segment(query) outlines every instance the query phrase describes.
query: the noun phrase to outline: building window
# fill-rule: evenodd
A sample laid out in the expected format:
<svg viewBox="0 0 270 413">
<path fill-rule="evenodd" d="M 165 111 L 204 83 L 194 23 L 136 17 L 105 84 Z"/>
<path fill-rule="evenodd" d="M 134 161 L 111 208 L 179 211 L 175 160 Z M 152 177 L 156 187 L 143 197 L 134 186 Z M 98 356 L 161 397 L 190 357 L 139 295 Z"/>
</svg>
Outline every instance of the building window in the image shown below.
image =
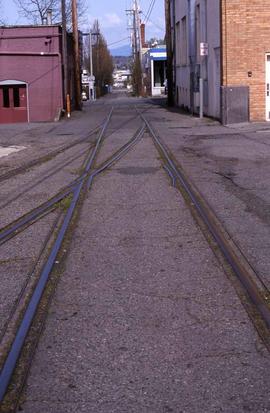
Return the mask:
<svg viewBox="0 0 270 413">
<path fill-rule="evenodd" d="M 20 107 L 20 100 L 19 87 L 13 87 L 13 97 L 14 107 Z"/>
<path fill-rule="evenodd" d="M 10 107 L 9 90 L 9 87 L 3 87 L 3 107 L 8 108 Z"/>
<path fill-rule="evenodd" d="M 181 19 L 181 30 L 180 49 L 180 64 L 185 65 L 187 64 L 187 21 L 186 16 Z"/>
</svg>

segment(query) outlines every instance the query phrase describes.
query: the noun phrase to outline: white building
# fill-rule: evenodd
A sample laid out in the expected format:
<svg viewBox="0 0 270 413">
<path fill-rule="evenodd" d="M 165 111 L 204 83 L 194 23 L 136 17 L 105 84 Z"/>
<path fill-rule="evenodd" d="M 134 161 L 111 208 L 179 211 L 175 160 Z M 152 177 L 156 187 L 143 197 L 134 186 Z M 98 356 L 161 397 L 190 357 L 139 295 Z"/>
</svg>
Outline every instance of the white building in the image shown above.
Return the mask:
<svg viewBox="0 0 270 413">
<path fill-rule="evenodd" d="M 166 76 L 166 71 L 167 55 L 165 46 L 159 46 L 149 49 L 144 55 L 143 59 L 144 61 L 144 67 L 146 79 L 146 84 L 147 92 L 152 96 L 159 96 L 165 94 Z"/>
<path fill-rule="evenodd" d="M 198 113 L 200 100 L 199 89 L 199 82 L 200 76 L 203 80 L 203 108 L 206 115 L 217 118 L 220 118 L 220 90 L 221 80 L 220 75 L 221 71 L 220 58 L 220 5 L 218 0 L 170 0 L 172 29 L 172 37 L 174 53 L 174 69 L 175 101 L 177 105 L 188 109 L 192 112 Z M 203 56 L 200 54 L 207 54 Z"/>
<path fill-rule="evenodd" d="M 117 87 L 126 87 L 130 82 L 131 77 L 131 73 L 130 70 L 124 70 L 116 69 L 118 70 L 114 70 L 113 75 L 114 86 Z"/>
</svg>

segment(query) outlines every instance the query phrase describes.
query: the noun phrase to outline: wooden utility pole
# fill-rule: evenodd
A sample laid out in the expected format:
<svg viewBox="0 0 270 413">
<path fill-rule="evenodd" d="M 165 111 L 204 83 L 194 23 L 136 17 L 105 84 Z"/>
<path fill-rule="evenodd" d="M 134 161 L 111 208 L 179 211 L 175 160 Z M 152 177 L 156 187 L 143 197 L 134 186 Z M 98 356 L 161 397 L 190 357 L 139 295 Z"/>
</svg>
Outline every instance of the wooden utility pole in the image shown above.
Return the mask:
<svg viewBox="0 0 270 413">
<path fill-rule="evenodd" d="M 126 11 L 127 15 L 132 16 L 132 27 L 131 29 L 133 33 L 132 37 L 133 65 L 133 81 L 134 91 L 137 95 L 141 95 L 142 93 L 143 82 L 142 79 L 142 66 L 141 68 L 142 63 L 141 56 L 142 53 L 140 27 L 139 9 L 137 0 L 133 0 L 133 5 L 132 9 Z"/>
<path fill-rule="evenodd" d="M 77 0 L 72 0 L 72 20 L 73 32 L 74 52 L 75 74 L 75 107 L 77 110 L 81 110 L 81 81 L 80 64 L 79 43 L 78 21 L 77 8 Z"/>
<path fill-rule="evenodd" d="M 93 63 L 92 46 L 92 32 L 90 28 L 89 35 L 89 72 L 92 79 L 93 76 Z"/>
<path fill-rule="evenodd" d="M 137 29 L 137 25 L 136 10 L 134 6 L 133 15 L 133 28 L 134 44 L 134 49 L 135 59 L 137 58 L 138 50 L 138 46 Z"/>
<path fill-rule="evenodd" d="M 69 94 L 68 81 L 68 73 L 67 52 L 67 39 L 66 18 L 66 4 L 65 0 L 61 0 L 62 21 L 62 62 L 63 66 L 64 84 L 63 83 L 64 108 L 67 109 L 67 95 Z"/>
<path fill-rule="evenodd" d="M 142 79 L 142 68 L 141 41 L 140 26 L 139 9 L 137 0 L 134 0 L 133 9 L 134 25 L 135 47 L 135 67 L 136 87 L 138 96 L 142 95 L 143 84 Z"/>
<path fill-rule="evenodd" d="M 171 17 L 171 0 L 165 0 L 165 8 L 166 30 L 166 38 L 167 60 L 167 82 L 168 96 L 167 103 L 168 101 L 168 106 L 174 106 L 174 90 L 173 78 L 174 80 L 173 72 L 174 68 L 173 67 L 173 56 L 172 39 L 172 35 L 171 24 L 172 26 Z"/>
<path fill-rule="evenodd" d="M 138 50 L 139 54 L 140 62 L 142 61 L 142 44 L 141 33 L 141 29 L 140 25 L 141 25 L 139 13 L 140 13 L 139 10 L 138 2 L 139 1 L 135 0 L 135 5 L 136 23 L 137 38 L 138 46 Z"/>
</svg>

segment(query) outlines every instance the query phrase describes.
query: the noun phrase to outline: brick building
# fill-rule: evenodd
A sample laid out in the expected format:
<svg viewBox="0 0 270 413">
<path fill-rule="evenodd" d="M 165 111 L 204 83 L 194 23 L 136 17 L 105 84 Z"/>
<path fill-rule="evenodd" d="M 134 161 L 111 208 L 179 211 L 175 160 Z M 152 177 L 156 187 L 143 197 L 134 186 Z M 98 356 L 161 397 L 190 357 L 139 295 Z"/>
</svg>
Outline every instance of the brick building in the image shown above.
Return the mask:
<svg viewBox="0 0 270 413">
<path fill-rule="evenodd" d="M 199 107 L 200 95 L 199 88 L 199 79 L 203 79 L 203 108 L 205 114 L 222 120 L 225 124 L 250 120 L 255 121 L 270 120 L 270 13 L 269 0 L 169 0 L 170 4 L 172 33 L 174 77 L 174 94 L 176 104 L 187 108 L 192 112 L 198 113 Z"/>
<path fill-rule="evenodd" d="M 0 123 L 26 122 L 43 121 L 52 121 L 58 118 L 64 106 L 63 83 L 62 36 L 62 28 L 58 25 L 45 25 L 43 26 L 22 26 L 0 27 Z M 69 35 L 68 48 L 68 81 L 70 94 L 74 96 L 74 73 L 73 54 L 72 35 Z"/>
</svg>

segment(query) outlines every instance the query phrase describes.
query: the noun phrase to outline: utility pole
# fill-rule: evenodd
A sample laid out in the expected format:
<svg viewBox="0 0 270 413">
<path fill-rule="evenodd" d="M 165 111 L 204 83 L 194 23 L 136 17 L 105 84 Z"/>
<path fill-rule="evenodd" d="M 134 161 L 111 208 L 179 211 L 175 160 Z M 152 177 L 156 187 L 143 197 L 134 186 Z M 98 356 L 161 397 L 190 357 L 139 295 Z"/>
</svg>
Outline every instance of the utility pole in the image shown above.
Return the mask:
<svg viewBox="0 0 270 413">
<path fill-rule="evenodd" d="M 66 4 L 65 0 L 61 0 L 62 23 L 62 62 L 63 66 L 64 82 L 63 89 L 64 103 L 64 107 L 66 111 L 67 109 L 67 99 L 68 101 L 67 95 L 69 95 L 68 80 L 68 73 L 67 52 L 67 38 L 66 17 Z"/>
<path fill-rule="evenodd" d="M 139 95 L 142 95 L 143 91 L 143 81 L 142 60 L 142 47 L 141 30 L 140 11 L 139 12 L 138 0 L 134 0 L 135 18 L 136 22 L 135 22 L 137 41 L 137 48 L 138 72 L 139 70 L 138 76 L 139 88 L 138 86 L 139 91 Z"/>
<path fill-rule="evenodd" d="M 96 100 L 95 97 L 95 77 L 93 74 L 93 59 L 92 40 L 92 36 L 95 35 L 99 35 L 99 33 L 96 33 L 92 32 L 91 27 L 88 33 L 82 33 L 83 36 L 88 36 L 89 38 L 89 100 Z"/>
<path fill-rule="evenodd" d="M 79 43 L 78 23 L 77 6 L 77 0 L 72 0 L 72 19 L 73 33 L 73 37 L 75 60 L 75 106 L 77 110 L 81 110 L 81 81 L 80 64 Z"/>
<path fill-rule="evenodd" d="M 128 29 L 131 30 L 131 38 L 132 50 L 133 60 L 135 64 L 136 51 L 137 51 L 136 32 L 136 19 L 135 12 L 134 8 L 132 9 L 130 9 L 126 10 L 126 15 L 128 16 L 132 16 L 132 23 L 131 25 L 129 21 L 128 24 Z"/>
<path fill-rule="evenodd" d="M 135 92 L 140 96 L 142 92 L 143 83 L 142 72 L 142 48 L 141 35 L 140 26 L 139 9 L 137 0 L 133 0 L 133 4 L 132 9 L 126 11 L 127 15 L 132 15 L 132 39 L 133 61 L 133 81 Z"/>
<path fill-rule="evenodd" d="M 93 62 L 92 45 L 92 32 L 90 28 L 89 37 L 89 56 L 90 62 L 89 60 L 90 70 L 89 68 L 90 72 L 90 76 L 93 77 Z"/>
<path fill-rule="evenodd" d="M 136 24 L 135 22 L 136 27 L 137 37 L 138 46 L 138 50 L 140 61 L 141 64 L 142 56 L 142 47 L 141 30 L 141 25 L 139 13 L 138 1 L 136 0 L 134 0 L 135 4 L 134 7 L 135 5 Z"/>
<path fill-rule="evenodd" d="M 91 100 L 96 100 L 95 95 L 95 78 L 93 75 L 93 59 L 92 40 L 92 32 L 90 28 L 89 37 L 89 63 L 90 69 L 89 67 L 90 72 L 90 76 L 89 93 L 89 100 L 91 96 Z M 91 84 L 91 88 L 90 86 Z"/>
<path fill-rule="evenodd" d="M 138 52 L 137 29 L 137 23 L 135 7 L 134 6 L 133 13 L 133 31 L 134 47 L 134 54 L 135 60 L 136 60 Z"/>
<path fill-rule="evenodd" d="M 173 80 L 174 76 L 173 75 L 173 56 L 172 39 L 172 35 L 171 24 L 172 26 L 171 17 L 171 0 L 165 0 L 165 8 L 166 30 L 166 38 L 167 60 L 167 82 L 168 96 L 167 100 L 168 106 L 174 106 Z"/>
</svg>

